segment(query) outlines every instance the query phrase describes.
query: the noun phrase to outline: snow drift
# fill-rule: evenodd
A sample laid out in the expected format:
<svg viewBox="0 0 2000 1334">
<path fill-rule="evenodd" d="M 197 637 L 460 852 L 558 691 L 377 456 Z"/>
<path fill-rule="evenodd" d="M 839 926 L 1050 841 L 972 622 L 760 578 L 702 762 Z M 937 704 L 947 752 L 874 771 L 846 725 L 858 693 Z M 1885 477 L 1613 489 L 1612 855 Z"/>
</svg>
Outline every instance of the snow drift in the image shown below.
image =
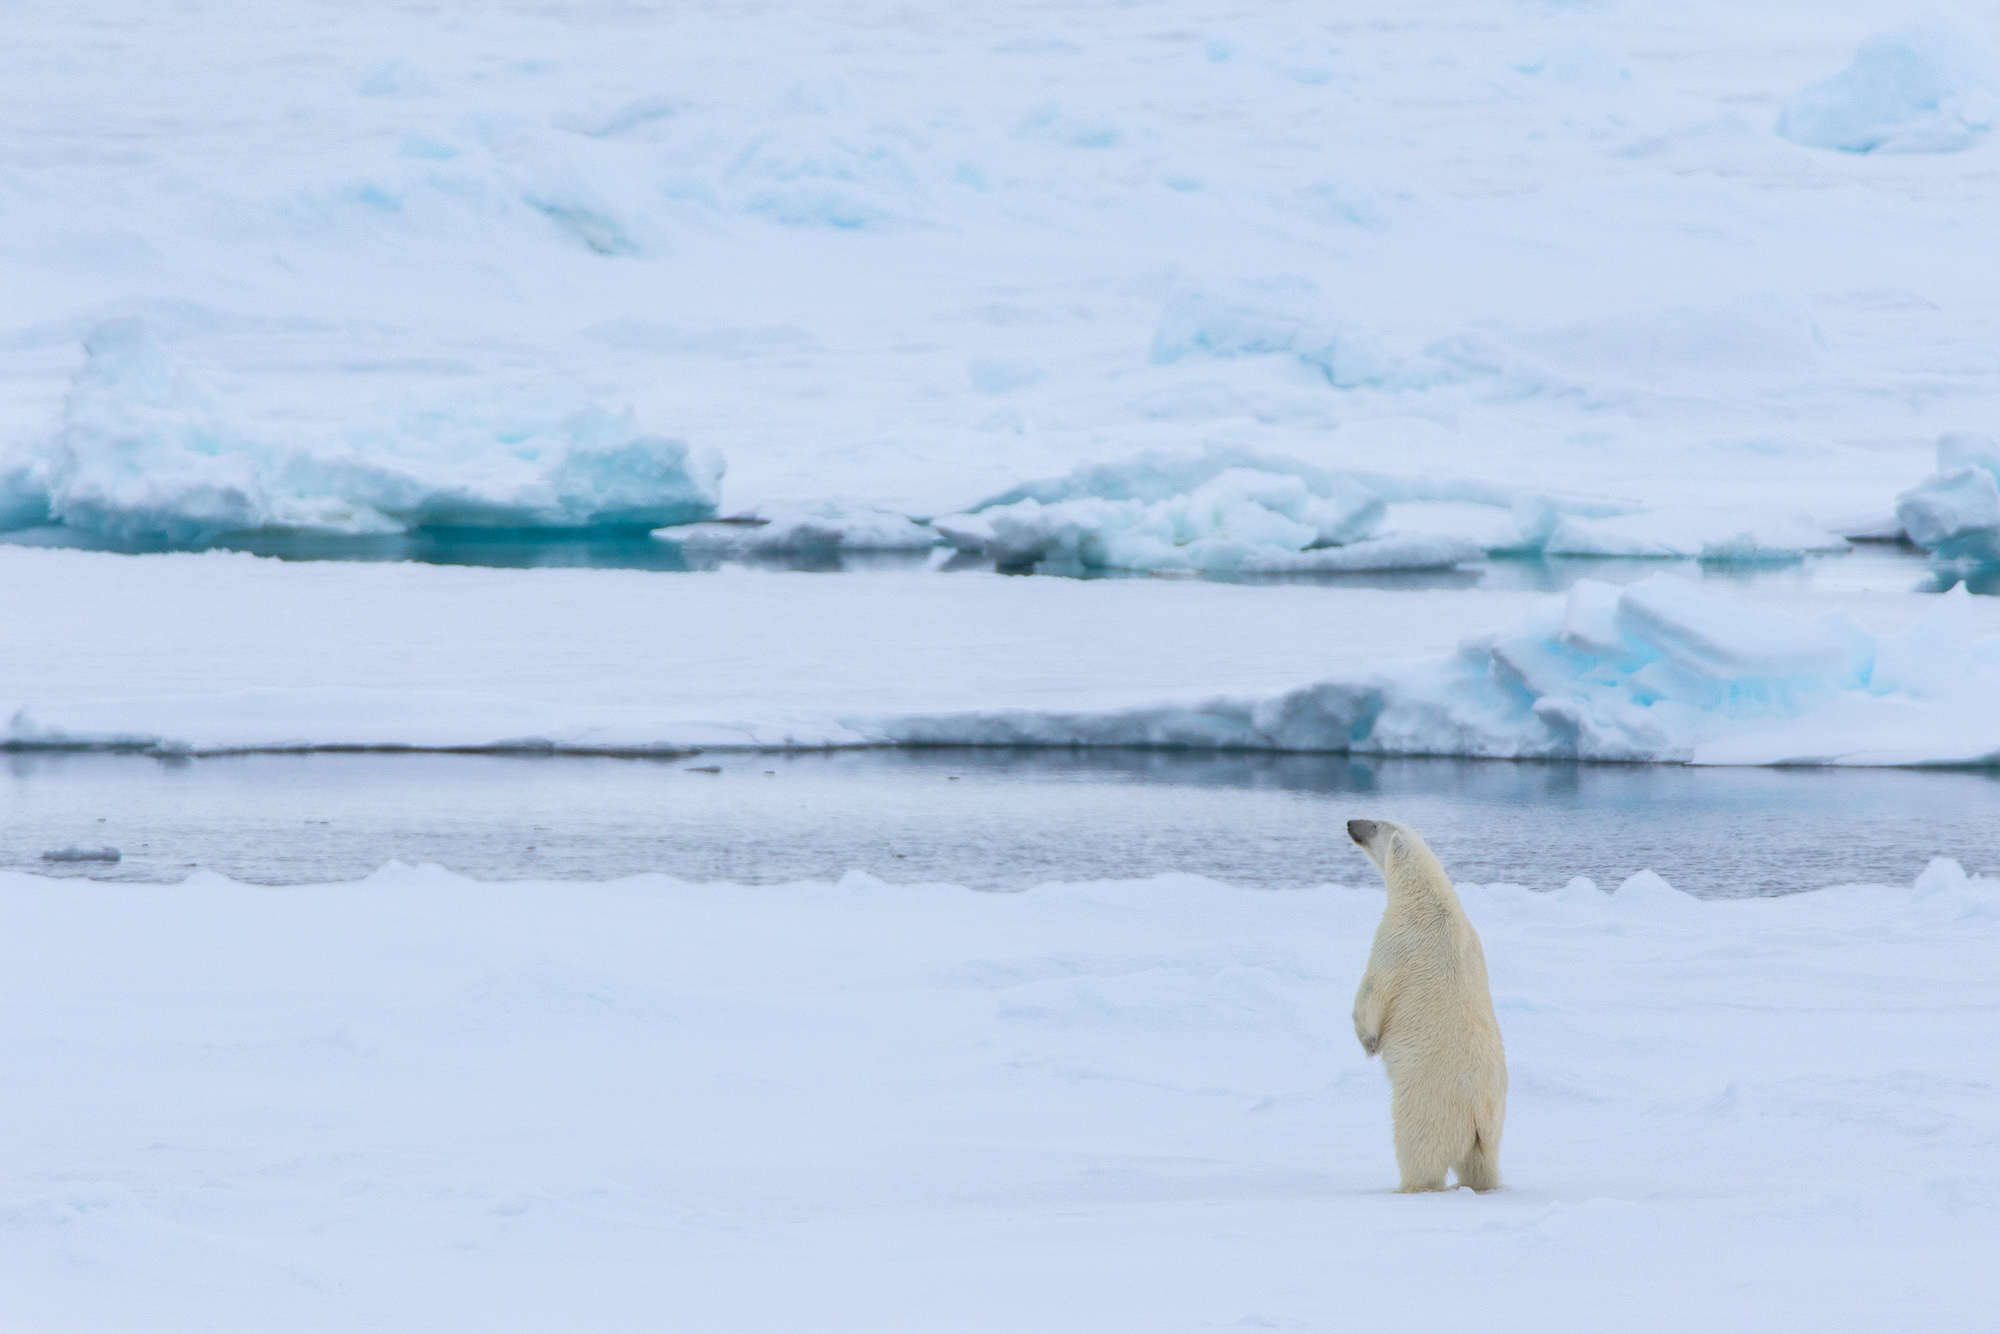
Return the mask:
<svg viewBox="0 0 2000 1334">
<path fill-rule="evenodd" d="M 1849 67 L 1796 93 L 1784 106 L 1777 128 L 1780 135 L 1804 145 L 1856 153 L 1938 153 L 1965 150 L 1991 127 L 1999 107 L 1991 53 L 1975 33 L 1940 23 L 1908 25 L 1864 41 Z"/>
<path fill-rule="evenodd" d="M 714 514 L 722 471 L 719 459 L 676 440 L 642 432 L 629 414 L 557 396 L 504 389 L 369 418 L 325 438 L 279 438 L 272 429 L 242 420 L 224 394 L 194 370 L 176 365 L 141 320 L 116 320 L 99 324 L 85 340 L 86 360 L 69 387 L 59 432 L 0 470 L 0 519 L 15 528 L 50 521 L 119 541 L 198 544 L 227 532 L 272 528 L 348 534 L 395 532 L 418 526 L 565 528 L 682 522 Z"/>
</svg>

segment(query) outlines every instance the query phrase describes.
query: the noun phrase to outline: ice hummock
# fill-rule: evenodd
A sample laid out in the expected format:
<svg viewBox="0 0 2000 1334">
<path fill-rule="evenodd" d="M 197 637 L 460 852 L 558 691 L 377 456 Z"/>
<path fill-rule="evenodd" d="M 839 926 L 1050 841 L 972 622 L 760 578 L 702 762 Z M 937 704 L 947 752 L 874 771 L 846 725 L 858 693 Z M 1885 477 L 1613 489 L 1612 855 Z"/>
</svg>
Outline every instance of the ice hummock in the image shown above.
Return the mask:
<svg viewBox="0 0 2000 1334">
<path fill-rule="evenodd" d="M 0 460 L 0 520 L 12 528 L 52 522 L 117 541 L 199 544 L 227 532 L 278 528 L 334 534 L 380 534 L 422 526 L 569 528 L 685 522 L 714 515 L 723 467 L 714 454 L 639 428 L 632 414 L 561 395 L 509 389 L 366 415 L 337 431 L 287 433 L 245 419 L 197 369 L 176 363 L 143 320 L 121 319 L 99 323 L 84 340 L 85 360 L 69 386 L 60 427 L 9 464 Z"/>
<path fill-rule="evenodd" d="M 1937 472 L 1897 497 L 1896 517 L 1910 540 L 1931 553 L 1931 565 L 1944 577 L 1957 578 L 2000 563 L 2000 440 L 1977 434 L 1946 434 L 1937 441 Z"/>
<path fill-rule="evenodd" d="M 1785 104 L 1776 128 L 1781 136 L 1809 146 L 1858 153 L 1942 153 L 1967 149 L 1992 127 L 1999 108 L 1992 56 L 1976 33 L 1940 22 L 1907 25 L 1865 40 L 1848 67 L 1795 93 Z"/>
<path fill-rule="evenodd" d="M 750 514 L 727 520 L 661 527 L 652 536 L 701 553 L 736 555 L 771 553 L 866 552 L 922 551 L 937 546 L 941 540 L 938 531 L 903 514 L 853 501 L 827 500 L 815 502 L 763 505 Z"/>
<path fill-rule="evenodd" d="M 1399 477 L 1375 472 L 1330 470 L 1285 457 L 1215 446 L 1196 454 L 1149 453 L 1018 486 L 962 514 L 938 519 L 934 526 L 959 549 L 987 554 L 1003 565 L 1261 573 L 1444 568 L 1498 554 L 1688 558 L 1717 562 L 1769 562 L 1846 549 L 1846 541 L 1809 520 L 1764 508 L 1644 510 L 1637 502 L 1452 478 Z"/>
</svg>

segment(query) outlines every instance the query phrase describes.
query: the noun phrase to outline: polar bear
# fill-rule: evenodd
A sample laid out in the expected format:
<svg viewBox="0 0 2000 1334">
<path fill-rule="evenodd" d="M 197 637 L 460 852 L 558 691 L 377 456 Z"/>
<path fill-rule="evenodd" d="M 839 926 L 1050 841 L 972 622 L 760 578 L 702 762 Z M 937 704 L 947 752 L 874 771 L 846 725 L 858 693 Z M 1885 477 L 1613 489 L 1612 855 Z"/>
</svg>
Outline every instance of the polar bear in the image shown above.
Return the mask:
<svg viewBox="0 0 2000 1334">
<path fill-rule="evenodd" d="M 1389 898 L 1353 1008 L 1356 1034 L 1367 1055 L 1382 1054 L 1391 1085 L 1395 1143 L 1402 1193 L 1445 1190 L 1447 1169 L 1455 1171 L 1459 1184 L 1484 1192 L 1501 1185 L 1498 1163 L 1507 1081 L 1502 1040 L 1493 1009 L 1482 947 L 1443 869 L 1416 829 L 1384 821 L 1350 820 L 1347 831 L 1383 875 Z"/>
</svg>

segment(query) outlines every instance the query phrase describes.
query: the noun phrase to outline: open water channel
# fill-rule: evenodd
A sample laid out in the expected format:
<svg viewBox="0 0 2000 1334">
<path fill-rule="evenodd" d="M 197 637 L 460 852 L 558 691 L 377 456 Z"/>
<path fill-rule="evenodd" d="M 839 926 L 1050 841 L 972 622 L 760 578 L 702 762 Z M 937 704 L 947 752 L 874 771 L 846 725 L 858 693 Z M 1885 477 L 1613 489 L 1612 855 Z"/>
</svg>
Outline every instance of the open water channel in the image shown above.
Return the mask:
<svg viewBox="0 0 2000 1334">
<path fill-rule="evenodd" d="M 400 753 L 268 754 L 177 760 L 99 753 L 14 753 L 0 757 L 0 868 L 146 882 L 175 882 L 202 866 L 251 883 L 316 883 L 361 877 L 389 860 L 437 864 L 479 879 L 607 879 L 646 871 L 751 884 L 835 878 L 856 868 L 890 879 L 1011 890 L 1046 882 L 1194 872 L 1231 882 L 1276 887 L 1371 881 L 1373 874 L 1342 834 L 1349 817 L 1390 818 L 1422 828 L 1456 879 L 1553 889 L 1582 874 L 1608 889 L 1644 867 L 1701 896 L 1779 894 L 1856 881 L 1908 884 L 1931 856 L 1955 856 L 1971 871 L 2000 871 L 2000 774 L 1985 771 L 1733 769 L 1273 755 L 941 749 L 707 754 L 670 760 Z M 112 846 L 122 853 L 117 864 L 45 862 L 44 852 Z"/>
</svg>

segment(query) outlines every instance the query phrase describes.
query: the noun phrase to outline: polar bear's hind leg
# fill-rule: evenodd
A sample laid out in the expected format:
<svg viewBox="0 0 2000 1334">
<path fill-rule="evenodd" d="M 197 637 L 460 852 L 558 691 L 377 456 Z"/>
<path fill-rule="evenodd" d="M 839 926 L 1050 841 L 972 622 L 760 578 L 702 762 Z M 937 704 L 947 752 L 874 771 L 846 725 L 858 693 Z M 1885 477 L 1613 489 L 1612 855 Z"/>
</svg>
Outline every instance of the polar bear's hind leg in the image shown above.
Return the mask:
<svg viewBox="0 0 2000 1334">
<path fill-rule="evenodd" d="M 1400 1178 L 1399 1193 L 1415 1193 L 1447 1190 L 1447 1172 L 1470 1157 L 1472 1133 L 1448 1123 L 1448 1118 L 1422 1105 L 1422 1100 L 1408 1093 L 1407 1086 L 1392 1091 L 1396 1155 Z"/>
</svg>

